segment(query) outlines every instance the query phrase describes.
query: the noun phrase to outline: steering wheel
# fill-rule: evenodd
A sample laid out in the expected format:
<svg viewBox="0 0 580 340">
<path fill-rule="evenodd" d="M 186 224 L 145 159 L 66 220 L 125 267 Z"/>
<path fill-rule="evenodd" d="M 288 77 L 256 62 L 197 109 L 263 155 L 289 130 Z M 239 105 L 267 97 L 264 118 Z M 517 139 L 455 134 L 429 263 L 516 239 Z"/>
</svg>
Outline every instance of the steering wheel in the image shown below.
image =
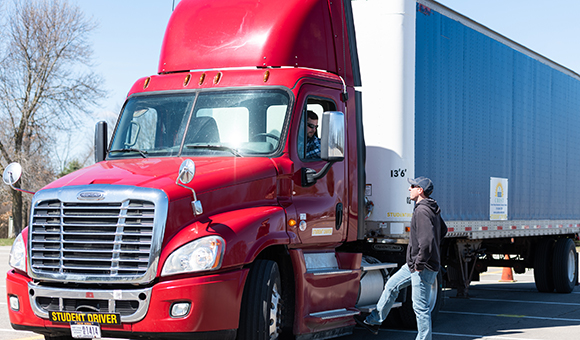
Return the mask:
<svg viewBox="0 0 580 340">
<path fill-rule="evenodd" d="M 280 137 L 275 135 L 271 133 L 257 133 L 259 134 L 255 134 L 254 137 L 263 136 L 268 137 L 274 139 L 278 141 L 280 140 Z"/>
</svg>

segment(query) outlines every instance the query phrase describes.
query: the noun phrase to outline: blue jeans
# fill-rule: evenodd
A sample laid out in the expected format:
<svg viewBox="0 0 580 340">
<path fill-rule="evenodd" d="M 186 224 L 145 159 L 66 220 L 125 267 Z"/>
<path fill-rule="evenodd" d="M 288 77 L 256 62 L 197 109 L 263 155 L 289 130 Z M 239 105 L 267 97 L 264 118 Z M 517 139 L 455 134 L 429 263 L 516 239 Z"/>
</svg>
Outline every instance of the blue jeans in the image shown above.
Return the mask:
<svg viewBox="0 0 580 340">
<path fill-rule="evenodd" d="M 432 334 L 431 317 L 429 304 L 430 298 L 431 288 L 435 281 L 437 276 L 437 272 L 426 269 L 420 272 L 411 272 L 407 264 L 405 264 L 388 280 L 377 304 L 377 308 L 366 318 L 366 322 L 372 325 L 380 325 L 384 321 L 398 296 L 399 292 L 404 288 L 410 286 L 412 287 L 412 295 L 413 309 L 416 315 L 418 332 L 416 340 L 432 340 Z"/>
</svg>

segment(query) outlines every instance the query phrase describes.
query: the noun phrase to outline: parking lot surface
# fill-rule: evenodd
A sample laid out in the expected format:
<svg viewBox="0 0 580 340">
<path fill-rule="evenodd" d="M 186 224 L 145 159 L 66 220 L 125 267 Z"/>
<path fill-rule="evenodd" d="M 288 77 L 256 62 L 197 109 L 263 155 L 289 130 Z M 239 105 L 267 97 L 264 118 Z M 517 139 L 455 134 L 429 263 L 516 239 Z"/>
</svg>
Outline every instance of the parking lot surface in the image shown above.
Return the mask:
<svg viewBox="0 0 580 340">
<path fill-rule="evenodd" d="M 576 286 L 571 294 L 539 293 L 534 284 L 533 271 L 529 270 L 522 274 L 514 274 L 514 282 L 500 282 L 503 270 L 499 268 L 490 268 L 488 272 L 482 274 L 480 282 L 472 282 L 469 299 L 455 298 L 456 290 L 444 290 L 444 303 L 438 316 L 434 321 L 433 332 L 433 340 L 454 339 L 454 340 L 483 339 L 551 340 L 580 339 L 580 286 Z M 357 328 L 351 336 L 340 338 L 345 340 L 366 339 L 413 340 L 416 335 L 416 331 L 401 329 L 381 329 L 376 337 L 363 328 Z"/>
</svg>

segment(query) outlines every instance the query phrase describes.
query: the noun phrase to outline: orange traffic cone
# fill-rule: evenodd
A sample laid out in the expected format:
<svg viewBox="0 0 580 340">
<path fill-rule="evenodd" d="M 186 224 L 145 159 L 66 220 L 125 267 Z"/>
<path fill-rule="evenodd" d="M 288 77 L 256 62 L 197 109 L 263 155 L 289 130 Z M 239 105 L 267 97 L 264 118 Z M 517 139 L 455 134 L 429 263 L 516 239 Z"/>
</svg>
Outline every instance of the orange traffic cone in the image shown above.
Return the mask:
<svg viewBox="0 0 580 340">
<path fill-rule="evenodd" d="M 511 267 L 504 267 L 503 270 L 501 280 L 500 278 L 499 282 L 516 282 L 513 277 L 513 271 Z M 509 255 L 506 254 L 504 258 L 506 260 L 510 260 Z"/>
</svg>

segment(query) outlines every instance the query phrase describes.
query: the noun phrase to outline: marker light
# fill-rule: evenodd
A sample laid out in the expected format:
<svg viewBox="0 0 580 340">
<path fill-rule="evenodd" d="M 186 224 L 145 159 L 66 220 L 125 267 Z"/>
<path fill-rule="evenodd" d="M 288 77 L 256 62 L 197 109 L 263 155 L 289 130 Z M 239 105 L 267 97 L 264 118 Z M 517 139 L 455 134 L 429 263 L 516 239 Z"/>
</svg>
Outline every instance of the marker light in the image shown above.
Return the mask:
<svg viewBox="0 0 580 340">
<path fill-rule="evenodd" d="M 191 74 L 187 74 L 184 80 L 183 86 L 186 87 L 189 83 L 191 78 Z"/>
<path fill-rule="evenodd" d="M 223 74 L 220 72 L 218 72 L 215 76 L 213 82 L 213 83 L 217 85 L 220 81 L 222 77 Z"/>
</svg>

